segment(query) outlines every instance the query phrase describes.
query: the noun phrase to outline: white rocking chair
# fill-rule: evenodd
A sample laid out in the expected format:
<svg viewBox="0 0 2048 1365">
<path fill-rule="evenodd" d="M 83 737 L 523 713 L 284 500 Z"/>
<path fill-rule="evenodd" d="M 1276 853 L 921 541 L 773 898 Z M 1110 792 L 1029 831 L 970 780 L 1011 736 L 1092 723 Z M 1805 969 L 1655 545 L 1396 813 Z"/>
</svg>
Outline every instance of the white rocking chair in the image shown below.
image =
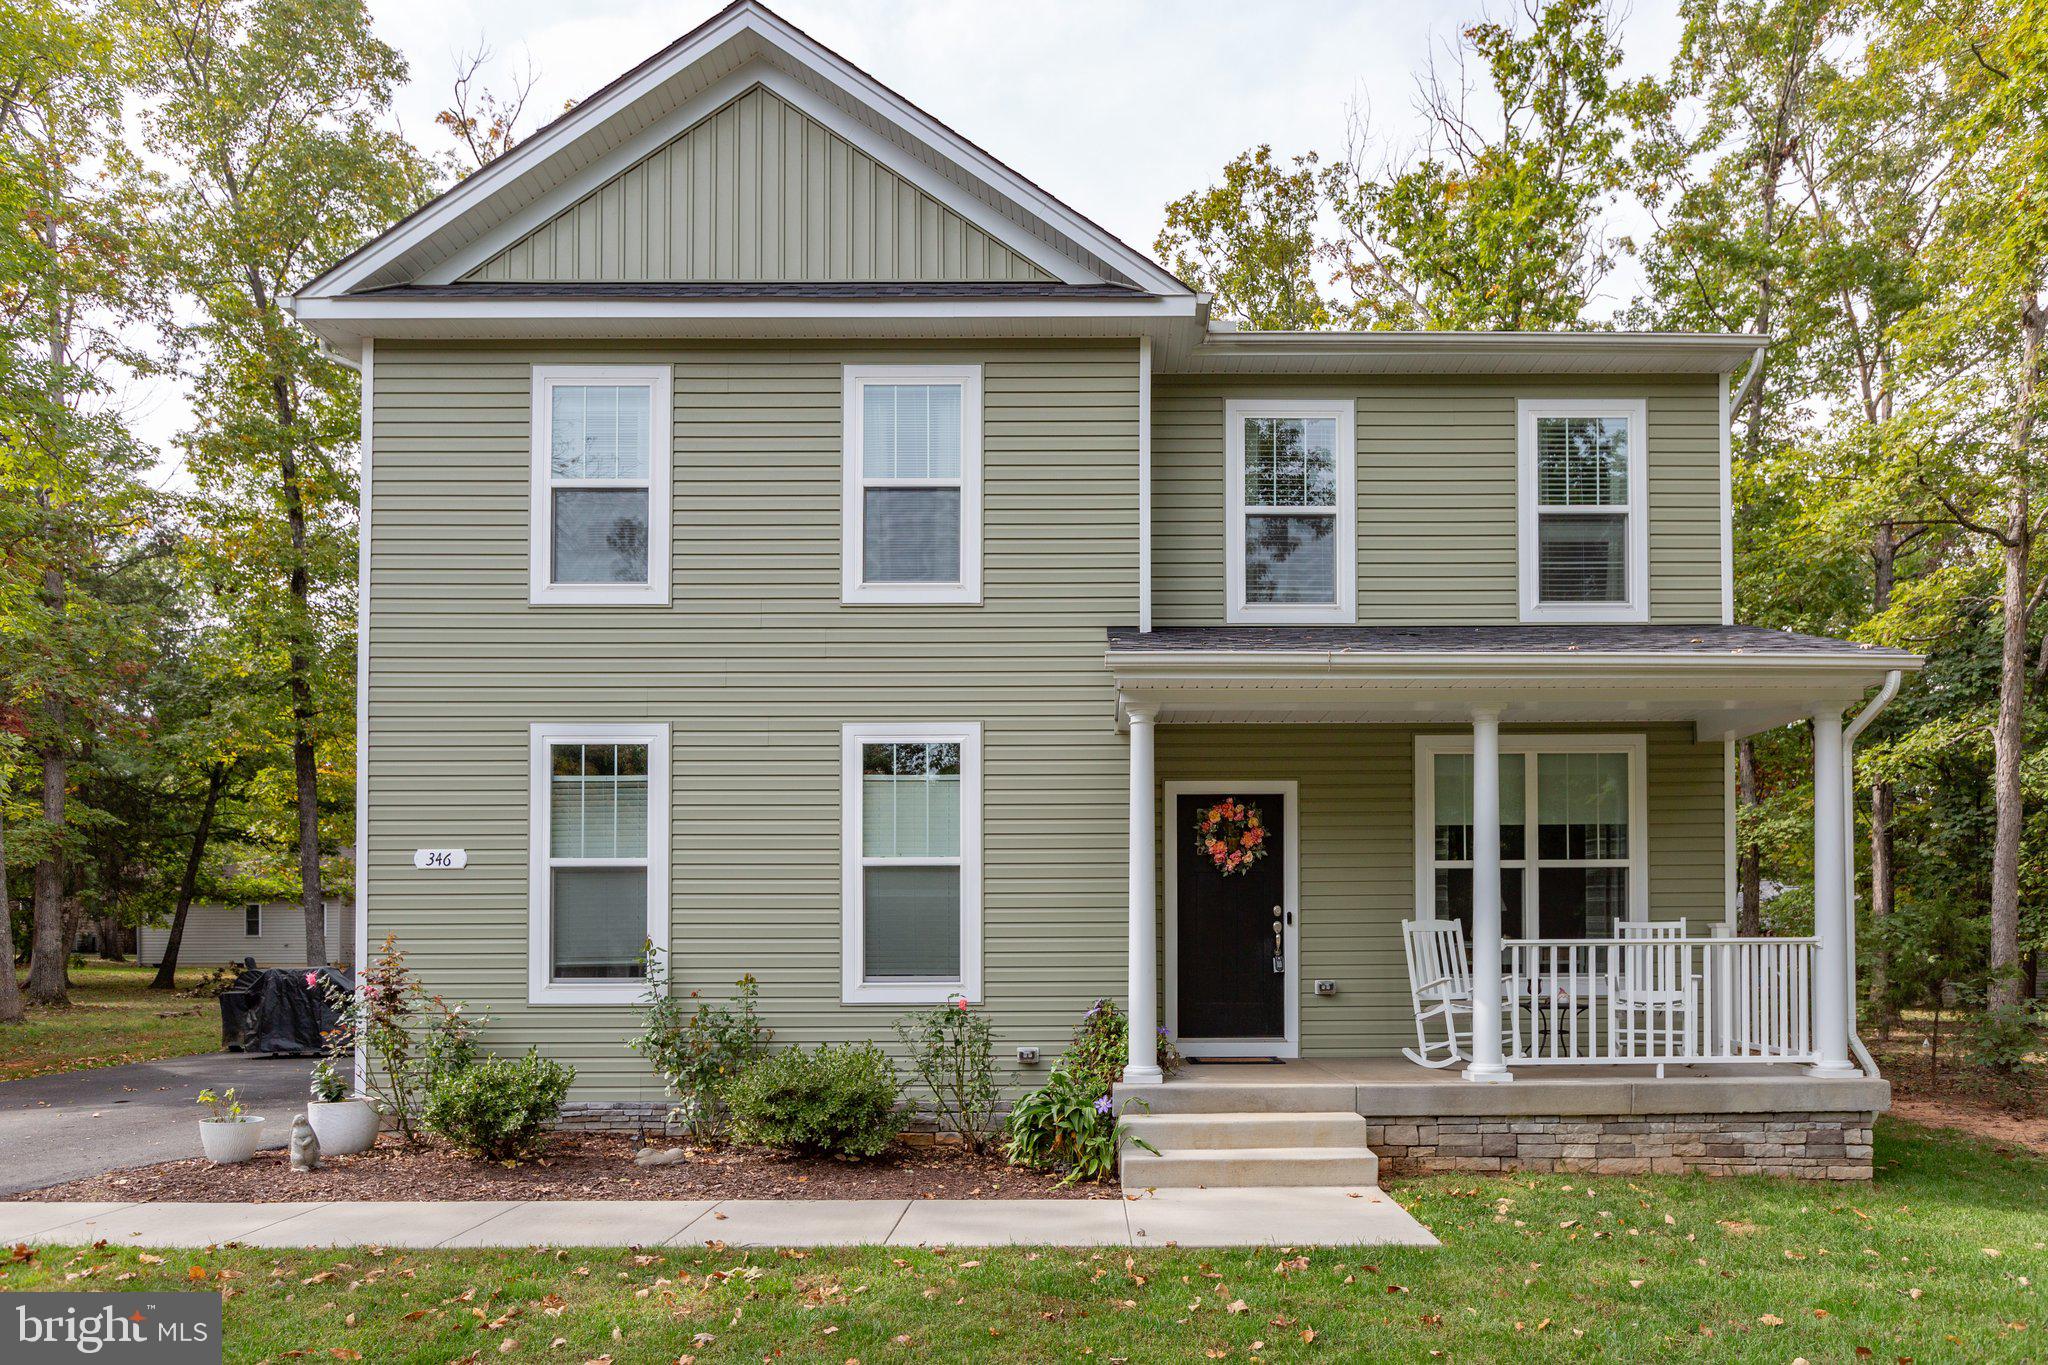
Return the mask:
<svg viewBox="0 0 2048 1365">
<path fill-rule="evenodd" d="M 1689 948 L 1684 942 L 1684 920 L 1660 923 L 1630 922 L 1616 925 L 1617 937 L 1627 941 L 1612 950 L 1619 954 L 1609 1015 L 1612 1053 L 1617 1057 L 1656 1062 L 1656 1076 L 1663 1078 L 1668 1060 L 1683 1060 L 1696 1050 L 1699 977 L 1692 969 Z"/>
<path fill-rule="evenodd" d="M 1403 939 L 1418 1039 L 1417 1048 L 1403 1048 L 1404 1056 L 1417 1065 L 1440 1070 L 1466 1060 L 1463 1039 L 1469 1037 L 1472 1006 L 1470 965 L 1462 925 L 1454 921 L 1404 921 Z M 1432 1037 L 1432 1026 L 1441 1030 L 1441 1037 Z"/>
</svg>

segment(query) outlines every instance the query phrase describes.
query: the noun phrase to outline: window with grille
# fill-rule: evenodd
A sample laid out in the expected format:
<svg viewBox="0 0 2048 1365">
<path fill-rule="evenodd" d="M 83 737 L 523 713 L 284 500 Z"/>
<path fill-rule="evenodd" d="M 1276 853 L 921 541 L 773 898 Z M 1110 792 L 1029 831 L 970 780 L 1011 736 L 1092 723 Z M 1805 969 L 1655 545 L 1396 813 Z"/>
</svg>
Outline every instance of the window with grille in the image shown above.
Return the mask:
<svg viewBox="0 0 2048 1365">
<path fill-rule="evenodd" d="M 1643 404 L 1636 402 L 1546 402 L 1521 404 L 1522 595 L 1524 620 L 1626 621 L 1647 619 L 1647 529 L 1644 523 Z"/>
</svg>

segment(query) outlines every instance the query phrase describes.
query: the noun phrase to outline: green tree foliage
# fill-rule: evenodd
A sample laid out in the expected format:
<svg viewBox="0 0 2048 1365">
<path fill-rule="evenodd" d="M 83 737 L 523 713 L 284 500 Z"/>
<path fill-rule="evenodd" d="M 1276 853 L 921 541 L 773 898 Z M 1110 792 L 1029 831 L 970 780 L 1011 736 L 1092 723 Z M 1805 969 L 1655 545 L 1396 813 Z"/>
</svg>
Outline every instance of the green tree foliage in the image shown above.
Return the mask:
<svg viewBox="0 0 2048 1365">
<path fill-rule="evenodd" d="M 358 406 L 355 376 L 287 318 L 279 298 L 419 203 L 428 184 L 424 162 L 387 123 L 390 95 L 405 74 L 403 59 L 374 35 L 361 0 L 126 0 L 132 79 L 146 98 L 142 123 L 155 157 L 167 163 L 159 257 L 174 286 L 193 303 L 196 320 L 171 334 L 192 385 L 196 424 L 182 448 L 196 490 L 191 571 L 205 586 L 239 669 L 271 707 L 269 729 L 289 761 L 289 801 L 310 966 L 327 961 L 322 907 L 323 851 L 340 847 L 352 777 L 354 504 Z M 282 775 L 258 777 L 256 791 L 277 793 Z"/>
<path fill-rule="evenodd" d="M 1334 314 L 1318 280 L 1317 265 L 1322 249 L 1315 228 L 1321 204 L 1319 169 L 1313 153 L 1285 166 L 1265 144 L 1237 156 L 1224 167 L 1221 183 L 1169 203 L 1155 248 L 1175 272 L 1192 285 L 1213 293 L 1218 311 L 1258 330 L 1313 330 L 1330 325 Z"/>
</svg>

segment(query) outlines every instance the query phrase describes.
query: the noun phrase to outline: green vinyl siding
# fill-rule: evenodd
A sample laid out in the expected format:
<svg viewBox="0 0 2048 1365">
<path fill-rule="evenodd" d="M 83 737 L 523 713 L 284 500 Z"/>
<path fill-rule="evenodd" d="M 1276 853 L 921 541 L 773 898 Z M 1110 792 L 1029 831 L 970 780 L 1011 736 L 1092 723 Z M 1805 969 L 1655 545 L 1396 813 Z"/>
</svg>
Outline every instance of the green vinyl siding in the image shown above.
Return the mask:
<svg viewBox="0 0 2048 1365">
<path fill-rule="evenodd" d="M 470 271 L 465 279 L 484 282 L 653 281 L 1048 281 L 1048 272 L 766 89 L 755 86 Z"/>
<path fill-rule="evenodd" d="M 1165 782 L 1213 783 L 1216 793 L 1229 792 L 1232 783 L 1297 782 L 1296 828 L 1300 842 L 1299 937 L 1300 1051 L 1303 1056 L 1388 1055 L 1414 1043 L 1414 1026 L 1401 939 L 1401 923 L 1415 916 L 1415 737 L 1425 731 L 1403 726 L 1325 725 L 1159 725 L 1155 770 L 1163 791 Z M 1723 921 L 1726 896 L 1724 745 L 1693 743 L 1690 726 L 1572 727 L 1579 733 L 1646 733 L 1649 909 L 1652 919 L 1687 918 L 1690 933 Z M 1161 796 L 1161 915 L 1165 904 L 1163 879 L 1174 864 L 1173 840 L 1192 836 L 1177 827 Z M 1338 981 L 1334 997 L 1313 995 L 1316 977 Z M 1562 727 L 1508 727 L 1503 733 L 1553 732 Z"/>
<path fill-rule="evenodd" d="M 1646 399 L 1651 617 L 1652 622 L 1697 624 L 1721 621 L 1719 379 L 1699 378 L 1660 380 L 1365 378 L 1340 382 L 1161 376 L 1154 381 L 1154 622 L 1165 627 L 1224 623 L 1224 401 L 1236 397 L 1354 398 L 1357 451 L 1358 621 L 1364 624 L 1512 624 L 1518 621 L 1516 399 L 1579 396 Z"/>
<path fill-rule="evenodd" d="M 721 996 L 750 971 L 780 1043 L 890 1036 L 902 1006 L 840 1004 L 840 725 L 855 721 L 979 720 L 984 724 L 985 992 L 1005 1058 L 1022 1042 L 1056 1050 L 1095 997 L 1120 992 L 1125 978 L 1127 753 L 1102 657 L 1104 624 L 1133 617 L 1137 590 L 1136 352 L 1134 346 L 944 349 L 404 347 L 388 343 L 376 350 L 371 575 L 367 863 L 370 940 L 395 933 L 430 986 L 490 1016 L 493 1047 L 538 1046 L 578 1067 L 577 1098 L 659 1098 L 649 1072 L 623 1045 L 635 1022 L 623 1006 L 527 1005 L 528 727 L 532 721 L 666 720 L 672 727 L 672 940 L 679 987 Z M 530 365 L 592 360 L 674 366 L 673 605 L 665 609 L 527 604 Z M 983 364 L 986 546 L 983 607 L 840 606 L 841 364 L 895 360 Z M 415 872 L 413 849 L 466 847 L 470 865 L 459 872 Z"/>
</svg>

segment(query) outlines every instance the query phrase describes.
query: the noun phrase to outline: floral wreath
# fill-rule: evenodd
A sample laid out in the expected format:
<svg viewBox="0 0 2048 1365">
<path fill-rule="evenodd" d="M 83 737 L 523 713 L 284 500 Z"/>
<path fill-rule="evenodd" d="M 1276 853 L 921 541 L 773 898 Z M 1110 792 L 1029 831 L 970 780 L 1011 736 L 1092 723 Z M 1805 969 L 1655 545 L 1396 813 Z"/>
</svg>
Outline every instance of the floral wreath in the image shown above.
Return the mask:
<svg viewBox="0 0 2048 1365">
<path fill-rule="evenodd" d="M 1224 876 L 1245 871 L 1266 855 L 1268 832 L 1258 806 L 1232 797 L 1226 797 L 1199 812 L 1194 828 L 1200 849 Z"/>
</svg>

